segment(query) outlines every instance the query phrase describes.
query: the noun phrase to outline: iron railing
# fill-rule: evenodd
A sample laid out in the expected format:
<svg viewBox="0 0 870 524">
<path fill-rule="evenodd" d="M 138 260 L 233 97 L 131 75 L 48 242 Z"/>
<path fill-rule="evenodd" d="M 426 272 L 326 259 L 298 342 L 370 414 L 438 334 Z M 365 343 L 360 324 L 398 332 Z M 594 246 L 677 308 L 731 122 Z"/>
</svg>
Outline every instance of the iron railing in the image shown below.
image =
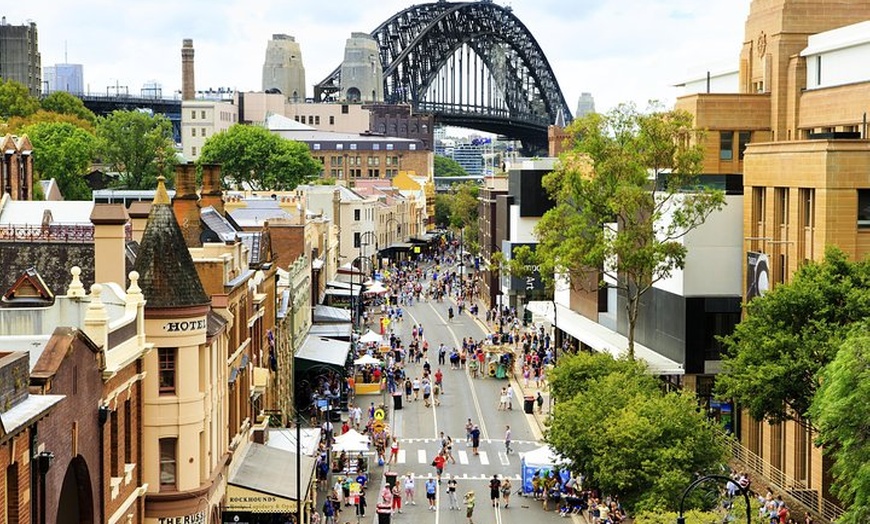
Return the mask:
<svg viewBox="0 0 870 524">
<path fill-rule="evenodd" d="M 8 224 L 0 225 L 0 242 L 44 242 L 67 243 L 94 243 L 94 226 L 90 224 L 65 224 L 53 223 L 45 225 L 25 224 Z M 127 241 L 132 240 L 132 227 L 128 223 L 125 227 L 125 235 Z"/>
</svg>

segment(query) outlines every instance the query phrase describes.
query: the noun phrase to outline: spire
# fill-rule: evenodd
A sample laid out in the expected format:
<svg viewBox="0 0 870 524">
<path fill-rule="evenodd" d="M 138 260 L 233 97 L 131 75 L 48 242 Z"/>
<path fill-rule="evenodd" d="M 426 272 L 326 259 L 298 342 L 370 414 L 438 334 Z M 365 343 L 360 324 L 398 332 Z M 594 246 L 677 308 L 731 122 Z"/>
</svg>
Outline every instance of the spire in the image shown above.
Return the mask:
<svg viewBox="0 0 870 524">
<path fill-rule="evenodd" d="M 565 116 L 562 109 L 560 107 L 557 112 L 556 118 L 554 124 L 557 127 L 561 128 L 565 128 L 566 126 L 565 120 Z"/>
<path fill-rule="evenodd" d="M 210 304 L 210 298 L 205 292 L 171 205 L 163 177 L 158 177 L 158 185 L 142 238 L 134 269 L 140 276 L 138 283 L 146 300 L 146 309 L 173 308 Z"/>
</svg>

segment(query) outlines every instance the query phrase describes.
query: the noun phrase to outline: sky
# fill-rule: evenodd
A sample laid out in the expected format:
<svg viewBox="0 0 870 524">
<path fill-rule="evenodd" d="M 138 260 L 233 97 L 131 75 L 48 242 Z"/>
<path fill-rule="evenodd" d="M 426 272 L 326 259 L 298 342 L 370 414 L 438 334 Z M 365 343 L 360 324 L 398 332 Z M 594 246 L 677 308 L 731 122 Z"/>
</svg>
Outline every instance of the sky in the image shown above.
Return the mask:
<svg viewBox="0 0 870 524">
<path fill-rule="evenodd" d="M 180 50 L 183 38 L 194 39 L 196 89 L 228 87 L 244 91 L 260 91 L 262 68 L 267 42 L 275 32 L 293 35 L 301 46 L 309 97 L 313 95 L 313 86 L 341 63 L 345 42 L 352 32 L 370 32 L 394 14 L 413 5 L 411 0 L 350 1 L 346 0 L 159 0 L 137 1 L 100 0 L 34 0 L 16 3 L 16 12 L 1 12 L 10 24 L 36 21 L 43 67 L 63 62 L 84 64 L 85 90 L 105 93 L 108 87 L 138 95 L 144 83 L 157 80 L 167 95 L 181 88 Z M 552 67 L 570 109 L 574 111 L 581 92 L 592 93 L 598 111 L 606 111 L 625 101 L 644 106 L 651 99 L 671 104 L 680 91 L 671 86 L 709 71 L 736 70 L 750 0 L 497 0 L 499 5 L 508 5 L 536 39 Z"/>
</svg>

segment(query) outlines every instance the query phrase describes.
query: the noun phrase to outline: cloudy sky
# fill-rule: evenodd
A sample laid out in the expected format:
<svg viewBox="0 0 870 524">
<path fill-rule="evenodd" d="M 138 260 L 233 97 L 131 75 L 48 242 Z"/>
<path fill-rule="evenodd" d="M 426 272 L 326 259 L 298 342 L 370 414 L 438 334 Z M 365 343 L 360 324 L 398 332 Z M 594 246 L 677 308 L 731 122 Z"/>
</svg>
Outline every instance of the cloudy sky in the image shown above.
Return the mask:
<svg viewBox="0 0 870 524">
<path fill-rule="evenodd" d="M 162 84 L 164 95 L 180 89 L 180 49 L 183 38 L 194 39 L 197 89 L 229 87 L 247 91 L 259 90 L 266 43 L 273 33 L 293 34 L 301 45 L 309 91 L 341 62 L 345 40 L 354 31 L 370 32 L 395 13 L 412 5 L 413 0 L 320 0 L 159 0 L 137 1 L 99 0 L 33 0 L 16 4 L 17 10 L 4 12 L 8 23 L 19 24 L 29 19 L 37 23 L 43 66 L 64 62 L 84 64 L 85 86 L 94 92 L 106 92 L 107 86 L 126 86 L 131 94 L 138 94 L 144 82 L 155 80 Z M 599 112 L 627 100 L 642 104 L 651 99 L 671 101 L 680 93 L 672 85 L 709 69 L 736 68 L 750 0 L 499 0 L 500 5 L 509 5 L 534 36 L 548 58 L 572 111 L 581 92 L 592 92 Z"/>
</svg>

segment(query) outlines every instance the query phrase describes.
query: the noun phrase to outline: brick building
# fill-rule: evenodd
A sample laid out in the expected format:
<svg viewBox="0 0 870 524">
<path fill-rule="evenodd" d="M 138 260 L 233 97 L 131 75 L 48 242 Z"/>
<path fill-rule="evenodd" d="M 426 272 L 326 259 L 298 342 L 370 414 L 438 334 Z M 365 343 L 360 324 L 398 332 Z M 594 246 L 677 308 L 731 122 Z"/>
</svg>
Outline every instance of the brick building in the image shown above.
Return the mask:
<svg viewBox="0 0 870 524">
<path fill-rule="evenodd" d="M 2 158 L 0 158 L 0 191 L 7 193 L 15 200 L 33 200 L 33 166 L 32 145 L 26 135 L 18 137 L 8 134 L 0 139 L 0 151 L 2 151 Z"/>
</svg>

